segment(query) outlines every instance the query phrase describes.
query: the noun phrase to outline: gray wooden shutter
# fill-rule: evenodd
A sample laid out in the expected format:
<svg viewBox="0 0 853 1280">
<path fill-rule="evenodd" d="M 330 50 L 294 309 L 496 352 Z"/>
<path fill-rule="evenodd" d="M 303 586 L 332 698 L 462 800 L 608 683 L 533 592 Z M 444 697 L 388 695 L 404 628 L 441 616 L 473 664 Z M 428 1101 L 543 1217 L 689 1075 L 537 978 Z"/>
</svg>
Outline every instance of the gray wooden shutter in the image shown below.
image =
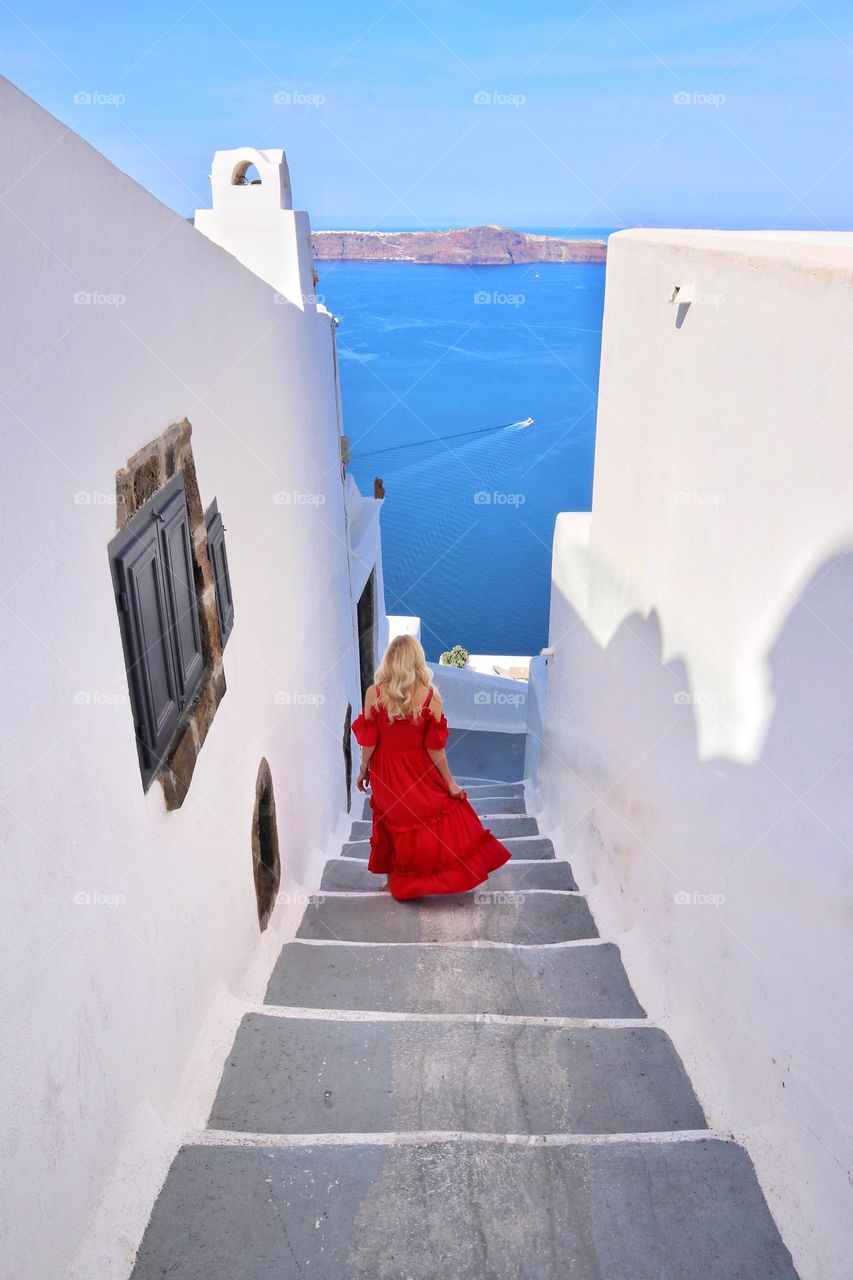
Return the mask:
<svg viewBox="0 0 853 1280">
<path fill-rule="evenodd" d="M 113 553 L 113 569 L 140 767 L 145 785 L 149 783 L 177 725 L 180 713 L 178 689 L 170 640 L 171 621 L 168 608 L 157 524 L 150 517 L 126 531 L 130 534 Z"/>
<path fill-rule="evenodd" d="M 225 540 L 225 529 L 215 498 L 206 513 L 209 556 L 215 582 L 217 611 L 219 619 L 222 644 L 224 646 L 232 629 L 234 620 L 234 608 Z"/>
<path fill-rule="evenodd" d="M 190 540 L 189 518 L 182 476 L 177 476 L 181 481 L 180 487 L 167 497 L 161 496 L 159 504 L 155 495 L 153 515 L 159 526 L 172 628 L 173 652 L 181 710 L 189 702 L 199 683 L 204 667 Z"/>
<path fill-rule="evenodd" d="M 180 474 L 172 478 L 132 518 L 126 528 L 110 544 L 109 552 L 118 608 L 140 767 L 144 784 L 147 788 L 165 754 L 184 708 L 193 695 L 204 670 L 192 561 L 189 522 L 183 478 Z"/>
</svg>

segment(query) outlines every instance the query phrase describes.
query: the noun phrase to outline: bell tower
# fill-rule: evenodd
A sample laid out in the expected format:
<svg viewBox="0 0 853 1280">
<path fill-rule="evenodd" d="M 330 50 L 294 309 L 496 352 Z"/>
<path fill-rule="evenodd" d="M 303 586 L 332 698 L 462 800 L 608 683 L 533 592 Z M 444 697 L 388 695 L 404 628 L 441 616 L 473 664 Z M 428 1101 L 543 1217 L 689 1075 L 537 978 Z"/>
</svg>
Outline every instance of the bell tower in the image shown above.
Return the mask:
<svg viewBox="0 0 853 1280">
<path fill-rule="evenodd" d="M 313 267 L 310 221 L 307 213 L 293 210 L 289 171 L 284 150 L 263 150 L 244 147 L 215 153 L 211 170 L 212 209 L 196 210 L 194 225 L 201 232 L 230 253 L 290 302 L 304 310 L 315 309 Z M 249 176 L 254 169 L 258 177 Z"/>
</svg>

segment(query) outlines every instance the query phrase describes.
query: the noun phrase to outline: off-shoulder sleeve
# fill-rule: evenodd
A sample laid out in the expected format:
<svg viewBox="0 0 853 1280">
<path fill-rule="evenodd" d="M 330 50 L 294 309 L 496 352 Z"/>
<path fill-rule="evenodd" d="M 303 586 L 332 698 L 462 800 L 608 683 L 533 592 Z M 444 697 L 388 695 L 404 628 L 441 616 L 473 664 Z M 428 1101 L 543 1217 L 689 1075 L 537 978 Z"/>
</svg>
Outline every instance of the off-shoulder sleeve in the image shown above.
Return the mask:
<svg viewBox="0 0 853 1280">
<path fill-rule="evenodd" d="M 378 733 L 375 713 L 370 719 L 365 718 L 364 714 L 360 713 L 352 723 L 351 730 L 359 744 L 366 747 L 375 746 L 377 743 Z"/>
<path fill-rule="evenodd" d="M 433 750 L 440 750 L 444 748 L 449 736 L 449 729 L 446 717 L 443 713 L 438 721 L 428 712 L 428 721 L 425 736 L 425 748 Z"/>
</svg>

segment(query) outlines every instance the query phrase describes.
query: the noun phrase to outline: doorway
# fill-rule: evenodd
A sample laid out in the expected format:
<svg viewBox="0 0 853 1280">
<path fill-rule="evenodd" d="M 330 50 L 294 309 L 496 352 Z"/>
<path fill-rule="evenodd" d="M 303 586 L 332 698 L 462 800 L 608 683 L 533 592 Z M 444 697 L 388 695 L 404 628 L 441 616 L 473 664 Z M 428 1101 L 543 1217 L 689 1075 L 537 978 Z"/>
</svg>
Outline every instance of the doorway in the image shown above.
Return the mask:
<svg viewBox="0 0 853 1280">
<path fill-rule="evenodd" d="M 367 690 L 373 682 L 376 665 L 375 638 L 376 627 L 375 604 L 375 568 L 370 574 L 357 604 L 357 618 L 361 693 L 363 706 Z"/>
</svg>

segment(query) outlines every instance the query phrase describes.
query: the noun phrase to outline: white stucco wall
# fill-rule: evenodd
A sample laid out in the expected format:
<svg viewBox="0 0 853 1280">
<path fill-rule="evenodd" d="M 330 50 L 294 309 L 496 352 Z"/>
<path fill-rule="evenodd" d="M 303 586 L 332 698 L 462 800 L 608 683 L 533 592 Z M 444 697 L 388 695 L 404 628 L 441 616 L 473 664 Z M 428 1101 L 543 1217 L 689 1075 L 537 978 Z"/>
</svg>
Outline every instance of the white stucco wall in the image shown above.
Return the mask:
<svg viewBox="0 0 853 1280">
<path fill-rule="evenodd" d="M 272 285 L 284 300 L 302 309 L 316 309 L 310 221 L 307 212 L 293 210 L 289 171 L 283 150 L 261 150 L 246 147 L 215 152 L 210 175 L 212 208 L 196 210 L 195 227 L 210 239 L 223 247 L 251 271 Z M 261 183 L 243 186 L 234 184 L 235 178 L 248 164 L 254 165 Z"/>
<path fill-rule="evenodd" d="M 533 813 L 537 810 L 540 802 L 539 789 L 541 782 L 542 743 L 547 702 L 549 656 L 536 655 L 530 659 L 529 669 L 526 729 L 527 737 L 525 756 L 525 777 L 527 784 L 527 795 L 528 805 Z"/>
<path fill-rule="evenodd" d="M 603 933 L 618 940 L 641 1001 L 672 1032 L 713 1125 L 733 1129 L 751 1153 L 768 1200 L 805 1280 L 846 1275 L 851 1245 L 848 1172 L 853 1156 L 849 1067 L 853 1046 L 849 999 L 853 938 L 853 821 L 849 801 L 853 779 L 853 469 L 849 425 L 853 411 L 853 237 L 640 231 L 615 235 L 609 241 L 593 513 L 560 516 L 555 534 L 547 699 L 536 782 L 547 826 L 570 854 Z M 685 311 L 666 301 L 676 285 L 691 285 L 694 301 Z"/>
<path fill-rule="evenodd" d="M 441 695 L 445 714 L 451 728 L 512 733 L 525 733 L 527 725 L 527 683 L 463 668 L 459 668 L 428 662 L 428 666 L 433 674 L 433 683 Z"/>
<path fill-rule="evenodd" d="M 421 617 L 412 615 L 388 615 L 388 643 L 398 635 L 411 635 L 421 643 Z"/>
<path fill-rule="evenodd" d="M 348 475 L 346 479 L 345 497 L 350 555 L 351 593 L 355 601 L 360 596 L 372 571 L 376 576 L 376 589 L 380 635 L 387 635 L 388 626 L 384 611 L 384 578 L 382 568 L 380 516 L 383 500 L 365 496 L 361 494 L 352 476 Z M 377 646 L 377 664 L 384 649 Z"/>
<path fill-rule="evenodd" d="M 491 675 L 508 673 L 509 669 L 513 669 L 513 679 L 526 679 L 531 660 L 530 656 L 499 654 L 469 654 L 467 668 L 468 669 Z"/>
<path fill-rule="evenodd" d="M 6 82 L 0 82 L 4 310 L 0 352 L 5 486 L 2 506 L 4 670 L 2 705 L 3 964 L 0 969 L 4 1062 L 0 1117 L 7 1172 L 2 1206 L 3 1274 L 57 1280 L 80 1247 L 76 1276 L 104 1280 L 123 1274 L 182 1128 L 200 1122 L 238 1012 L 237 997 L 263 990 L 264 968 L 302 911 L 298 892 L 311 887 L 346 826 L 342 737 L 346 705 L 359 701 L 329 315 L 290 304 Z M 189 418 L 202 501 L 217 497 L 225 525 L 237 619 L 223 659 L 228 689 L 201 753 L 183 808 L 167 813 L 158 783 L 142 793 L 106 547 L 115 531 L 115 473 L 138 448 L 184 417 Z M 279 908 L 260 942 L 251 868 L 250 831 L 257 769 L 264 754 L 273 769 L 283 873 Z M 182 1070 L 199 1035 L 208 1052 L 188 1077 Z"/>
</svg>

